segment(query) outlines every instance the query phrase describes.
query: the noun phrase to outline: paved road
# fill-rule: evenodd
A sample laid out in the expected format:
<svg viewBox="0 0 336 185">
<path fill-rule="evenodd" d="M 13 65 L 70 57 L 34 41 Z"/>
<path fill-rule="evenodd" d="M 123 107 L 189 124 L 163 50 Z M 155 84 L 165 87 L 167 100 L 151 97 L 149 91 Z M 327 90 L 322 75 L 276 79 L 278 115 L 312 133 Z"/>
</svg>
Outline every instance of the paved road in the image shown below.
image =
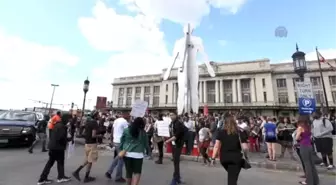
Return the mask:
<svg viewBox="0 0 336 185">
<path fill-rule="evenodd" d="M 36 150 L 36 153 L 32 154 L 28 154 L 26 149 L 19 148 L 9 149 L 0 148 L 0 185 L 32 185 L 36 184 L 37 179 L 47 159 L 47 155 Z M 183 177 L 188 185 L 211 185 L 226 184 L 226 175 L 223 169 L 219 167 L 204 167 L 199 163 L 183 161 L 181 169 Z M 270 185 L 293 184 L 298 184 L 299 178 L 297 173 L 289 172 L 281 172 L 255 168 L 241 173 L 239 184 L 258 185 L 265 184 Z M 165 165 L 156 165 L 151 161 L 145 161 L 143 169 L 143 176 L 140 184 L 147 185 L 151 184 L 156 185 L 168 185 L 172 174 L 172 165 L 170 161 L 165 161 Z M 96 185 L 106 185 L 117 184 L 106 179 L 103 175 L 110 162 L 111 156 L 109 153 L 104 153 L 104 155 L 99 158 L 99 162 L 94 166 L 92 174 L 93 176 L 97 177 L 97 181 L 89 184 Z M 82 146 L 78 146 L 76 149 L 76 156 L 73 157 L 66 161 L 66 173 L 69 175 L 83 160 Z M 330 185 L 335 184 L 335 176 L 320 176 L 322 181 L 320 185 Z M 55 180 L 56 174 L 56 165 L 51 173 L 50 178 Z M 64 185 L 75 185 L 82 184 L 74 180 Z"/>
</svg>

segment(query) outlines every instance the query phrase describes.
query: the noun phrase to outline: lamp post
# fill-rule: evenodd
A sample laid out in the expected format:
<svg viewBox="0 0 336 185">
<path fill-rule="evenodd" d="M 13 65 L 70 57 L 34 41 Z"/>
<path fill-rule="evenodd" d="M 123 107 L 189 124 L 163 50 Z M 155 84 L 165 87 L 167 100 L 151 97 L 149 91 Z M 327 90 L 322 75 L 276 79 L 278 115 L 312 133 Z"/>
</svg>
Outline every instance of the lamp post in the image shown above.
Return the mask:
<svg viewBox="0 0 336 185">
<path fill-rule="evenodd" d="M 53 100 L 56 87 L 60 86 L 57 84 L 51 84 L 51 85 L 53 88 L 53 90 L 50 103 L 49 111 L 49 115 L 51 115 L 51 112 Z"/>
<path fill-rule="evenodd" d="M 84 82 L 83 90 L 84 92 L 83 106 L 82 109 L 82 118 L 84 116 L 85 108 L 86 95 L 89 90 L 90 80 L 89 82 L 88 77 Z"/>
<path fill-rule="evenodd" d="M 301 51 L 299 51 L 298 44 L 296 44 L 296 52 L 292 55 L 294 71 L 300 78 L 300 81 L 303 82 L 304 80 L 304 76 L 307 71 L 307 67 L 305 57 L 305 53 Z"/>
<path fill-rule="evenodd" d="M 304 82 L 304 76 L 307 71 L 307 67 L 305 57 L 305 53 L 301 51 L 299 51 L 298 44 L 296 44 L 296 52 L 292 55 L 294 71 L 300 78 L 300 81 L 303 82 Z M 315 152 L 315 147 L 313 147 L 314 149 L 313 157 L 315 164 L 319 164 L 323 161 L 317 155 L 316 150 Z"/>
</svg>

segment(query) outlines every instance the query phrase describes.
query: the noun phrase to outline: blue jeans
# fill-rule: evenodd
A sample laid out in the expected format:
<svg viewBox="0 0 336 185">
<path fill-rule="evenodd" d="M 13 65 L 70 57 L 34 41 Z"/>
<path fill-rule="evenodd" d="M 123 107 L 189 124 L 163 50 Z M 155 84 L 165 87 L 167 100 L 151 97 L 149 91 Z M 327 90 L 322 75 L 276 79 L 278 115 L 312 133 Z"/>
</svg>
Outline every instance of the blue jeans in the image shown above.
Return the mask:
<svg viewBox="0 0 336 185">
<path fill-rule="evenodd" d="M 117 179 L 123 178 L 122 177 L 123 167 L 124 163 L 123 158 L 121 158 L 118 156 L 116 156 L 113 160 L 111 164 L 109 170 L 108 168 L 108 173 L 112 174 L 114 169 L 117 167 L 116 178 Z M 120 144 L 121 143 L 114 143 L 115 151 L 116 149 L 117 154 L 119 154 L 120 150 L 119 148 Z"/>
</svg>

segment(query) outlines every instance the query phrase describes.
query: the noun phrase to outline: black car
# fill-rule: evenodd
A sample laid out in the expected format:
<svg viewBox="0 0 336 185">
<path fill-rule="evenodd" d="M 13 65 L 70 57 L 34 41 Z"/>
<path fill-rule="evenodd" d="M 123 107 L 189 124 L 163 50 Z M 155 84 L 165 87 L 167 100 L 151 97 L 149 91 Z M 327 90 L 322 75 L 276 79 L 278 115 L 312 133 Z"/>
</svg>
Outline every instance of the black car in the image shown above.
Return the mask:
<svg viewBox="0 0 336 185">
<path fill-rule="evenodd" d="M 36 131 L 35 127 L 38 121 L 38 117 L 37 117 L 36 113 L 32 112 L 18 111 L 1 111 L 0 114 L 0 145 L 15 144 L 25 144 L 29 145 L 35 140 L 36 136 Z"/>
</svg>

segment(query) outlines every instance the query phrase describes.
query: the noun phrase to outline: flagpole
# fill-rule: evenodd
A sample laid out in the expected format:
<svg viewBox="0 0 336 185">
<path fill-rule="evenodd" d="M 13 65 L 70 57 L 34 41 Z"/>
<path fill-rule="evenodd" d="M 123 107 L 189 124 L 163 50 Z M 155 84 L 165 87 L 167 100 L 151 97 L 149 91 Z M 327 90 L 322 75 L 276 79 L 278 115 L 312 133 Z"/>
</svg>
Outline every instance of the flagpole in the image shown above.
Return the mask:
<svg viewBox="0 0 336 185">
<path fill-rule="evenodd" d="M 322 71 L 320 58 L 317 46 L 316 48 L 317 60 L 318 62 L 320 74 L 321 81 L 323 89 L 325 102 L 327 110 L 328 115 L 329 113 L 329 107 L 327 94 L 326 92 L 324 80 Z"/>
</svg>

